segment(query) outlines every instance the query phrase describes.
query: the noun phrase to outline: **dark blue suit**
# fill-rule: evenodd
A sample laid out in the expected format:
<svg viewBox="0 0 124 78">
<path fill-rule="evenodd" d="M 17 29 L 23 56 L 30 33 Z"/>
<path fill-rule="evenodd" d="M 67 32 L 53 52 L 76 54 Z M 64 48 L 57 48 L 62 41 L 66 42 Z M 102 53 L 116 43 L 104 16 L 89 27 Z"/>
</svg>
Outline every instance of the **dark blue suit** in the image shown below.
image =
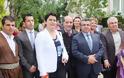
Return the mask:
<svg viewBox="0 0 124 78">
<path fill-rule="evenodd" d="M 92 52 L 90 49 L 83 33 L 81 31 L 80 33 L 74 36 L 72 40 L 72 52 L 75 58 L 76 57 L 78 59 L 77 64 L 77 68 L 78 78 L 97 78 L 97 76 L 99 73 L 99 71 L 100 73 L 102 68 L 101 65 L 101 58 L 103 54 L 104 50 L 103 51 L 103 46 L 100 40 L 100 36 L 96 34 L 91 34 L 92 41 L 93 45 Z M 95 57 L 98 62 L 97 62 L 93 64 L 88 64 L 88 56 L 93 54 L 96 54 Z"/>
</svg>

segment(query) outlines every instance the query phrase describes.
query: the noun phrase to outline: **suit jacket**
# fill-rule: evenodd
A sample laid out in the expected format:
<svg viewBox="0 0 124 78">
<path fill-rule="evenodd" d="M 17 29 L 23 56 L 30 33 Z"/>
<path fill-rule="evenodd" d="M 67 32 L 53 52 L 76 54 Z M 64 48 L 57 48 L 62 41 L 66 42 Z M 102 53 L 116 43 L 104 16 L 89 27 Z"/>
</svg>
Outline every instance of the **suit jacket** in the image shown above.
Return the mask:
<svg viewBox="0 0 124 78">
<path fill-rule="evenodd" d="M 26 68 L 28 71 L 32 65 L 33 65 L 37 66 L 37 62 L 36 57 L 35 49 L 32 48 L 30 41 L 27 34 L 25 30 L 22 32 L 17 36 L 20 42 L 20 48 L 21 52 L 19 53 L 21 64 L 24 69 Z M 35 30 L 34 34 L 35 32 L 35 38 L 37 33 Z"/>
<path fill-rule="evenodd" d="M 69 34 L 63 30 L 62 33 L 64 44 L 69 55 L 69 57 L 70 59 L 68 60 L 74 60 L 74 58 L 72 54 L 72 46 L 71 48 L 72 44 L 72 40 L 73 36 L 77 34 L 78 33 L 74 30 L 72 30 L 72 32 L 71 36 L 67 35 Z"/>
<path fill-rule="evenodd" d="M 95 34 L 93 34 L 91 35 L 93 43 L 93 47 L 92 52 L 90 50 L 87 42 L 82 32 L 80 32 L 80 33 L 74 36 L 72 42 L 72 52 L 75 58 L 76 57 L 78 59 L 77 66 L 78 70 L 79 69 L 81 70 L 77 72 L 87 73 L 87 75 L 90 71 L 92 65 L 94 70 L 95 73 L 99 73 L 101 70 L 101 58 L 103 54 L 103 46 L 100 39 L 100 36 L 99 36 Z M 97 61 L 99 61 L 94 64 L 93 65 L 89 64 L 88 63 L 88 56 L 92 54 L 96 54 L 96 56 L 95 56 Z"/>
<path fill-rule="evenodd" d="M 109 29 L 104 32 L 103 33 L 105 37 L 105 42 L 104 40 L 105 44 L 104 43 L 106 50 L 107 54 L 106 52 L 107 55 L 106 55 L 111 65 L 113 65 L 115 60 L 115 47 L 113 37 L 111 31 Z M 120 30 L 118 30 L 120 34 L 121 39 L 121 43 L 123 43 L 124 41 L 124 32 Z"/>
<path fill-rule="evenodd" d="M 103 34 L 103 33 L 95 31 L 94 33 L 98 35 L 99 35 L 103 45 L 104 51 L 101 61 L 102 61 L 102 65 L 103 64 L 105 59 L 108 59 L 106 52 L 107 53 L 105 46 L 106 44 L 106 40 L 104 35 Z"/>
</svg>

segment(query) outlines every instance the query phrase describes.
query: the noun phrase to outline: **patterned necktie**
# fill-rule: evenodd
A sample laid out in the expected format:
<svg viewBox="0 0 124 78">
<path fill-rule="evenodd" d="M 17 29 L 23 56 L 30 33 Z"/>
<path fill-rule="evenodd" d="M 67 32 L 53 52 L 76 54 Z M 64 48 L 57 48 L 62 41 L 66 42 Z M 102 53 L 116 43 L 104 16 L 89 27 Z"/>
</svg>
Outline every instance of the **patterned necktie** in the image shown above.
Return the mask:
<svg viewBox="0 0 124 78">
<path fill-rule="evenodd" d="M 87 38 L 87 42 L 90 49 L 92 52 L 92 39 L 90 35 L 88 34 L 86 34 Z"/>
<path fill-rule="evenodd" d="M 33 32 L 30 32 L 30 42 L 33 49 L 34 49 L 34 41 Z"/>
</svg>

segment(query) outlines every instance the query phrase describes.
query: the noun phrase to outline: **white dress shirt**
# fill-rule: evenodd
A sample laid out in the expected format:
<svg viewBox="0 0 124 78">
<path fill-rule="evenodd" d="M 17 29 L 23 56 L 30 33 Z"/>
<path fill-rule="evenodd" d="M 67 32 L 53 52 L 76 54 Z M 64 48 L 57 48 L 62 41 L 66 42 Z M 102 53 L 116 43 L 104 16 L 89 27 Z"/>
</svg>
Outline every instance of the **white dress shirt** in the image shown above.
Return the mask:
<svg viewBox="0 0 124 78">
<path fill-rule="evenodd" d="M 15 57 L 16 55 L 16 51 L 15 53 L 16 47 L 16 45 L 14 40 L 14 36 L 12 35 L 7 35 L 5 32 L 1 31 L 1 32 L 6 39 L 9 45 L 9 46 L 12 51 L 14 55 Z"/>
<path fill-rule="evenodd" d="M 121 45 L 121 38 L 119 32 L 114 32 L 116 33 L 112 33 L 113 38 L 115 46 L 115 52 L 116 50 L 115 55 L 117 55 L 118 54 L 120 45 Z"/>
<path fill-rule="evenodd" d="M 34 32 L 34 28 L 33 30 L 25 29 L 28 36 L 29 40 L 31 40 L 30 36 L 30 32 L 34 33 L 33 34 L 33 38 L 35 38 Z"/>
<path fill-rule="evenodd" d="M 85 33 L 83 32 L 85 38 L 91 51 L 92 51 L 93 45 L 93 43 L 92 38 L 90 33 Z"/>
<path fill-rule="evenodd" d="M 33 30 L 25 29 L 27 34 L 30 41 L 30 43 L 32 43 L 31 40 L 32 42 L 31 36 L 30 35 L 32 31 L 33 41 L 33 45 L 35 41 L 34 28 Z"/>
</svg>

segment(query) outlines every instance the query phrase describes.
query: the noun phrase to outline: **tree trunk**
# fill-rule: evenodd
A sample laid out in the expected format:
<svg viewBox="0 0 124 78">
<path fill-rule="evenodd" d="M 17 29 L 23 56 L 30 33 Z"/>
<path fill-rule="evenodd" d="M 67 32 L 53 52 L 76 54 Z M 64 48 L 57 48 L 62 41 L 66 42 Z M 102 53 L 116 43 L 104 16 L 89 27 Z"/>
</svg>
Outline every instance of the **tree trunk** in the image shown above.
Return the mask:
<svg viewBox="0 0 124 78">
<path fill-rule="evenodd" d="M 13 17 L 15 17 L 15 11 L 14 4 L 14 0 L 9 0 L 10 2 L 9 8 L 10 12 L 10 15 Z"/>
</svg>

